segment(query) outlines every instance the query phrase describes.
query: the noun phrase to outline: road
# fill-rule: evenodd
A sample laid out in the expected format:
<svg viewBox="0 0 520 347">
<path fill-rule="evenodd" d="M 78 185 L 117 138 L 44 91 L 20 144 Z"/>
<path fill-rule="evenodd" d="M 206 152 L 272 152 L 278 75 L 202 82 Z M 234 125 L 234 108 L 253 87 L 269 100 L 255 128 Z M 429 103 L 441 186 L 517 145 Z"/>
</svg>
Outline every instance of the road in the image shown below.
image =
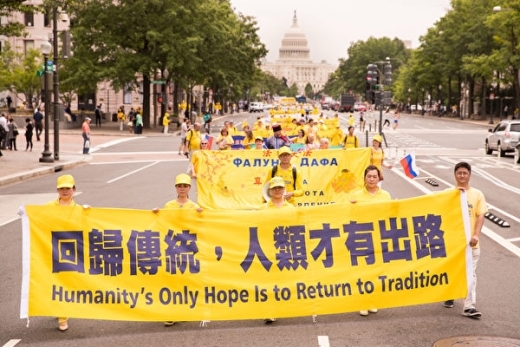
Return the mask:
<svg viewBox="0 0 520 347">
<path fill-rule="evenodd" d="M 33 317 L 27 329 L 27 321 L 19 319 L 21 272 L 21 223 L 16 214 L 17 207 L 23 204 L 42 204 L 54 198 L 57 173 L 0 188 L 0 197 L 10 202 L 0 221 L 0 277 L 2 281 L 0 295 L 0 346 L 106 346 L 110 345 L 133 346 L 323 346 L 431 346 L 437 341 L 447 337 L 484 335 L 519 339 L 520 305 L 517 286 L 520 282 L 520 207 L 518 203 L 520 166 L 514 165 L 512 157 L 485 156 L 483 148 L 487 125 L 442 118 L 402 115 L 398 130 L 385 129 L 387 160 L 395 164 L 405 152 L 415 151 L 421 173 L 415 181 L 405 177 L 399 165 L 385 172 L 384 188 L 389 191 L 394 199 L 403 199 L 446 189 L 452 185 L 454 164 L 462 160 L 470 162 L 473 168 L 471 184 L 484 192 L 491 212 L 510 223 L 511 228 L 502 228 L 487 219 L 481 241 L 482 252 L 478 272 L 478 309 L 483 312 L 483 318 L 478 321 L 461 316 L 461 301 L 452 309 L 445 309 L 441 303 L 382 310 L 365 318 L 356 313 L 321 316 L 314 323 L 311 317 L 282 319 L 271 325 L 256 320 L 210 322 L 206 328 L 195 322 L 181 322 L 165 328 L 162 323 L 150 323 L 71 319 L 68 332 L 60 333 L 56 328 L 56 319 L 52 317 Z M 174 197 L 173 179 L 177 174 L 186 170 L 187 160 L 177 154 L 179 136 L 169 137 L 131 137 L 93 153 L 91 162 L 66 171 L 77 179 L 77 202 L 94 206 L 148 209 L 161 206 Z M 240 113 L 215 119 L 213 126 L 215 133 L 226 119 L 234 119 L 237 126 L 246 118 L 251 125 L 259 114 Z M 342 127 L 346 128 L 348 114 L 342 114 Z M 426 183 L 427 178 L 437 182 L 438 188 Z M 378 115 L 366 117 L 372 122 Z M 364 134 L 359 134 L 364 145 Z"/>
</svg>

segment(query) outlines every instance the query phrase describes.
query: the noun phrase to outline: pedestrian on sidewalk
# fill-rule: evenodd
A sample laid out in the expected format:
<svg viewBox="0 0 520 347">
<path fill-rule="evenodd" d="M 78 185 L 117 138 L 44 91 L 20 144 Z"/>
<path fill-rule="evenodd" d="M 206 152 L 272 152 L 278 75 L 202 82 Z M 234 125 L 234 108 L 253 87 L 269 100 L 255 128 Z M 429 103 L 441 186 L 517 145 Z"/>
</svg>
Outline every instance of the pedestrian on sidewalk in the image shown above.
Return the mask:
<svg viewBox="0 0 520 347">
<path fill-rule="evenodd" d="M 12 150 L 17 151 L 16 142 L 17 137 L 19 133 L 15 122 L 13 118 L 9 116 L 8 127 L 7 141 L 9 149 Z"/>
<path fill-rule="evenodd" d="M 117 117 L 120 124 L 120 126 L 119 130 L 122 131 L 123 131 L 124 125 L 126 118 L 124 111 L 124 106 L 121 106 L 118 110 Z"/>
<path fill-rule="evenodd" d="M 44 117 L 42 113 L 40 112 L 40 108 L 38 107 L 35 112 L 33 116 L 34 122 L 35 131 L 36 135 L 37 141 L 40 141 L 40 134 L 42 133 L 44 124 L 43 123 Z"/>
<path fill-rule="evenodd" d="M 30 118 L 26 118 L 25 134 L 26 142 L 26 151 L 30 149 L 30 151 L 32 151 L 33 145 L 32 139 L 33 135 L 33 131 L 34 127 L 32 123 Z"/>
<path fill-rule="evenodd" d="M 7 139 L 7 135 L 9 130 L 8 126 L 8 122 L 5 113 L 0 114 L 0 149 L 6 149 L 6 146 L 8 146 Z"/>
<path fill-rule="evenodd" d="M 99 127 L 101 127 L 101 124 L 102 110 L 101 111 L 102 104 L 100 104 L 96 107 L 95 112 L 95 124 L 97 128 L 99 123 Z"/>
<path fill-rule="evenodd" d="M 91 118 L 87 117 L 86 117 L 82 125 L 82 136 L 84 141 L 83 146 L 83 154 L 84 154 L 88 155 L 91 144 L 90 137 L 91 129 L 90 131 L 90 126 Z"/>
<path fill-rule="evenodd" d="M 165 113 L 162 120 L 162 124 L 164 128 L 163 132 L 164 134 L 168 134 L 169 130 L 170 118 L 171 107 L 169 106 L 168 105 L 168 109 Z"/>
</svg>

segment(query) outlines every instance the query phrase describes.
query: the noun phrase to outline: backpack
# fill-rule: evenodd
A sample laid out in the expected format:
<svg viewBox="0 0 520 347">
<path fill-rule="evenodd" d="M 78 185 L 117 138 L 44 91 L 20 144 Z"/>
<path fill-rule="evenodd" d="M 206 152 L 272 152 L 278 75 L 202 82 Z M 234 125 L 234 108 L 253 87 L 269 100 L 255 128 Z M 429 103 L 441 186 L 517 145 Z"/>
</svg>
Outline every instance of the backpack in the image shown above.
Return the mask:
<svg viewBox="0 0 520 347">
<path fill-rule="evenodd" d="M 293 164 L 292 168 L 293 184 L 293 189 L 296 190 L 296 183 L 297 171 L 295 166 Z M 276 176 L 277 168 L 278 170 L 278 165 L 274 165 L 272 169 L 272 173 L 271 178 Z"/>
</svg>

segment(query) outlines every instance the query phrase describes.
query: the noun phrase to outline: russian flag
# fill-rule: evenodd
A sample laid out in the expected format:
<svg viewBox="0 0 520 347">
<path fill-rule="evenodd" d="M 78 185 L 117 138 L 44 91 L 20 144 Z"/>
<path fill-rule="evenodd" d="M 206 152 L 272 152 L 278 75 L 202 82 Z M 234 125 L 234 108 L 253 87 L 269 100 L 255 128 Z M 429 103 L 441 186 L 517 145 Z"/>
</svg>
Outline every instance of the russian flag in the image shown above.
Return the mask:
<svg viewBox="0 0 520 347">
<path fill-rule="evenodd" d="M 419 175 L 419 171 L 416 165 L 415 154 L 415 152 L 411 152 L 403 158 L 400 161 L 406 175 L 407 176 L 412 179 L 418 176 Z"/>
<path fill-rule="evenodd" d="M 208 147 L 207 147 L 210 151 L 212 148 L 212 146 L 215 138 L 213 138 L 215 137 L 208 134 L 204 134 L 205 138 L 208 142 Z"/>
</svg>

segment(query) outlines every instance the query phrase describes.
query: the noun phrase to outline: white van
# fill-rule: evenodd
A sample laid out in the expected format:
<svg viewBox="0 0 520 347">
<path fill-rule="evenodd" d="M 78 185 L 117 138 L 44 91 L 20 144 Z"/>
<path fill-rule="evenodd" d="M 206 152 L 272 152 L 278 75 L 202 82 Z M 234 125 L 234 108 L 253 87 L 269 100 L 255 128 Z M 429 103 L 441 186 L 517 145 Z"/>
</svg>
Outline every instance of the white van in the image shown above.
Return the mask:
<svg viewBox="0 0 520 347">
<path fill-rule="evenodd" d="M 250 113 L 255 112 L 263 112 L 264 110 L 264 106 L 262 102 L 251 102 L 249 106 L 249 111 Z"/>
</svg>

